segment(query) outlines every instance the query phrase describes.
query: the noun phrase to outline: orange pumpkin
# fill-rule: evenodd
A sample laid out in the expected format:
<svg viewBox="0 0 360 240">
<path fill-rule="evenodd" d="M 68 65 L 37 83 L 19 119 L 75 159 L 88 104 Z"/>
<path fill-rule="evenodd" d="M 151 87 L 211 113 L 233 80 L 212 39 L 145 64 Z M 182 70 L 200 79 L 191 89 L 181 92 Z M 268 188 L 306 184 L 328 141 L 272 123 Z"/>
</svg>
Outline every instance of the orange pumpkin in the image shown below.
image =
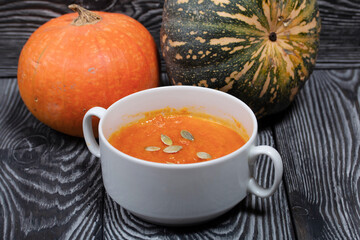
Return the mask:
<svg viewBox="0 0 360 240">
<path fill-rule="evenodd" d="M 92 12 L 73 4 L 68 7 L 79 13 L 66 14 L 51 20 L 38 28 L 31 36 L 23 47 L 19 60 L 18 69 L 18 83 L 20 94 L 25 104 L 34 116 L 47 125 L 56 130 L 74 136 L 82 136 L 82 119 L 86 111 L 92 107 L 99 106 L 106 108 L 119 99 L 136 91 L 159 86 L 159 67 L 157 49 L 156 45 L 151 35 L 144 26 L 135 20 L 125 15 L 117 13 Z"/>
</svg>

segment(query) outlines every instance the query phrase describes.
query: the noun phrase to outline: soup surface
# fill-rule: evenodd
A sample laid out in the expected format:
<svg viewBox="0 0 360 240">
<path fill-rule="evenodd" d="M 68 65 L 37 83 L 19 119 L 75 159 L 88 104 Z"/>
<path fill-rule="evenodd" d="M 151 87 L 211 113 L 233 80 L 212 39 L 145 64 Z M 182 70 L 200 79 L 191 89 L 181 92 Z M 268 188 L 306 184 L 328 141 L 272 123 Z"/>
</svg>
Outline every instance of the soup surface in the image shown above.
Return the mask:
<svg viewBox="0 0 360 240">
<path fill-rule="evenodd" d="M 186 111 L 180 111 L 165 112 L 158 111 L 150 112 L 142 119 L 122 127 L 111 135 L 108 140 L 113 146 L 122 152 L 134 157 L 145 160 L 155 162 L 171 164 L 184 164 L 201 162 L 218 158 L 228 154 L 236 150 L 246 143 L 247 137 L 240 134 L 241 131 L 237 131 L 232 127 L 226 125 L 225 122 L 221 123 L 205 117 L 193 115 Z"/>
</svg>

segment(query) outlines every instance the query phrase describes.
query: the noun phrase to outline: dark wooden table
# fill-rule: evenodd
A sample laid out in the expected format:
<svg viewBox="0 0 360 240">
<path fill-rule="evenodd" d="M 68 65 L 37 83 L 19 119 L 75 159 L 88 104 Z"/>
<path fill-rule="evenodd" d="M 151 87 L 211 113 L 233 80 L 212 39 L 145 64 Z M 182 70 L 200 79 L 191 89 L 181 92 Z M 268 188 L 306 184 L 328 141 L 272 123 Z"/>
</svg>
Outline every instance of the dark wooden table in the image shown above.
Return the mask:
<svg viewBox="0 0 360 240">
<path fill-rule="evenodd" d="M 321 44 L 316 69 L 291 106 L 285 111 L 260 121 L 259 143 L 274 146 L 281 153 L 284 163 L 284 177 L 279 189 L 273 196 L 263 199 L 250 195 L 228 213 L 204 225 L 185 228 L 171 228 L 152 225 L 133 216 L 109 198 L 104 189 L 99 160 L 90 154 L 81 138 L 74 138 L 52 130 L 33 117 L 22 102 L 18 91 L 16 77 L 17 61 L 21 48 L 33 31 L 51 18 L 70 12 L 66 7 L 74 1 L 40 1 L 0 0 L 0 179 L 0 239 L 291 239 L 360 239 L 360 35 L 360 2 L 356 0 L 319 0 L 322 22 Z M 138 20 L 146 26 L 158 43 L 163 0 L 105 0 L 93 1 L 81 0 L 76 2 L 90 9 L 124 13 Z M 273 174 L 265 169 L 271 168 L 270 160 L 265 159 L 257 164 L 257 177 L 263 186 L 270 186 Z M 166 84 L 165 68 L 162 64 L 163 83 Z"/>
</svg>

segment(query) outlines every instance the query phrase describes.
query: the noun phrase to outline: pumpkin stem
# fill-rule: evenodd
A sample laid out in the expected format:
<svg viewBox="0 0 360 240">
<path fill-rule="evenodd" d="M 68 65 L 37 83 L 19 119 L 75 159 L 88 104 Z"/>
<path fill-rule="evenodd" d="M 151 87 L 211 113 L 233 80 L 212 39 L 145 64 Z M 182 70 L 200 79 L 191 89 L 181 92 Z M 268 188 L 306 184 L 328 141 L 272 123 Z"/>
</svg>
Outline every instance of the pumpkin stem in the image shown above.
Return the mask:
<svg viewBox="0 0 360 240">
<path fill-rule="evenodd" d="M 77 26 L 81 26 L 90 24 L 94 24 L 100 21 L 101 21 L 102 18 L 97 14 L 86 9 L 76 4 L 72 4 L 67 7 L 69 8 L 75 12 L 77 12 L 79 15 L 76 19 L 75 18 L 71 24 Z"/>
</svg>

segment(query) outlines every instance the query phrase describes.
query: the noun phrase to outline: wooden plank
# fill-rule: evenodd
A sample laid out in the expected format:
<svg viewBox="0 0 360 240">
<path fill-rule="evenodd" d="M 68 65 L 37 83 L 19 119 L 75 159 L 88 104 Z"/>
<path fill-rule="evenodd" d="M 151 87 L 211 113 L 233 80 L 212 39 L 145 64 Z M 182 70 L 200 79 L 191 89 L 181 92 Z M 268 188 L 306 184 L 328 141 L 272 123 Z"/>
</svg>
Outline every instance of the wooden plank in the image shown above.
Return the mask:
<svg viewBox="0 0 360 240">
<path fill-rule="evenodd" d="M 356 0 L 341 0 L 337 1 L 333 0 L 320 0 L 318 1 L 320 12 L 320 16 L 322 20 L 322 27 L 321 31 L 319 53 L 316 68 L 319 69 L 355 68 L 360 67 L 360 42 L 357 37 L 360 36 L 360 2 Z"/>
<path fill-rule="evenodd" d="M 227 213 L 216 219 L 202 225 L 183 228 L 173 228 L 158 226 L 145 222 L 134 216 L 117 204 L 107 195 L 105 199 L 104 208 L 104 239 L 156 239 L 160 238 L 183 239 L 294 239 L 294 233 L 292 227 L 291 219 L 283 184 L 281 183 L 279 188 L 272 197 L 263 199 L 250 195 Z M 265 157 L 261 156 L 257 164 L 256 178 L 262 186 L 266 187 L 270 186 L 273 177 L 272 170 L 272 163 Z M 269 126 L 260 130 L 259 144 L 274 145 L 272 132 Z"/>
<path fill-rule="evenodd" d="M 18 59 L 23 46 L 31 34 L 41 25 L 49 20 L 67 12 L 63 3 L 59 1 L 55 1 L 52 3 L 49 1 L 39 2 L 41 1 L 23 1 L 2 1 L 0 4 L 0 51 L 1 55 L 0 62 L 0 77 L 16 77 Z"/>
<path fill-rule="evenodd" d="M 356 0 L 319 0 L 320 9 L 322 20 L 322 26 L 320 50 L 317 62 L 316 68 L 326 69 L 339 68 L 360 67 L 360 41 L 357 39 L 360 34 L 360 3 Z M 36 30 L 39 26 L 52 18 L 71 12 L 61 0 L 45 1 L 33 1 L 15 0 L 13 1 L 3 1 L 0 5 L 0 77 L 16 77 L 17 64 L 19 55 L 22 47 L 32 32 Z M 92 10 L 98 10 L 122 13 L 126 14 L 140 21 L 150 32 L 153 36 L 159 47 L 159 30 L 161 25 L 162 15 L 163 0 L 137 0 L 129 1 L 102 0 L 100 1 L 75 1 Z M 163 73 L 166 66 L 162 65 Z"/>
<path fill-rule="evenodd" d="M 278 149 L 286 160 L 284 170 L 286 186 L 298 239 L 360 239 L 360 193 L 359 189 L 360 173 L 360 69 L 341 71 L 315 71 L 311 78 L 300 93 L 287 113 L 278 118 L 275 127 L 275 132 Z"/>
<path fill-rule="evenodd" d="M 35 119 L 26 108 L 19 95 L 16 79 L 0 79 L 0 193 L 0 239 L 83 239 L 102 238 L 102 229 L 103 187 L 99 161 L 88 152 L 83 139 L 67 136 L 52 130 Z"/>
</svg>

